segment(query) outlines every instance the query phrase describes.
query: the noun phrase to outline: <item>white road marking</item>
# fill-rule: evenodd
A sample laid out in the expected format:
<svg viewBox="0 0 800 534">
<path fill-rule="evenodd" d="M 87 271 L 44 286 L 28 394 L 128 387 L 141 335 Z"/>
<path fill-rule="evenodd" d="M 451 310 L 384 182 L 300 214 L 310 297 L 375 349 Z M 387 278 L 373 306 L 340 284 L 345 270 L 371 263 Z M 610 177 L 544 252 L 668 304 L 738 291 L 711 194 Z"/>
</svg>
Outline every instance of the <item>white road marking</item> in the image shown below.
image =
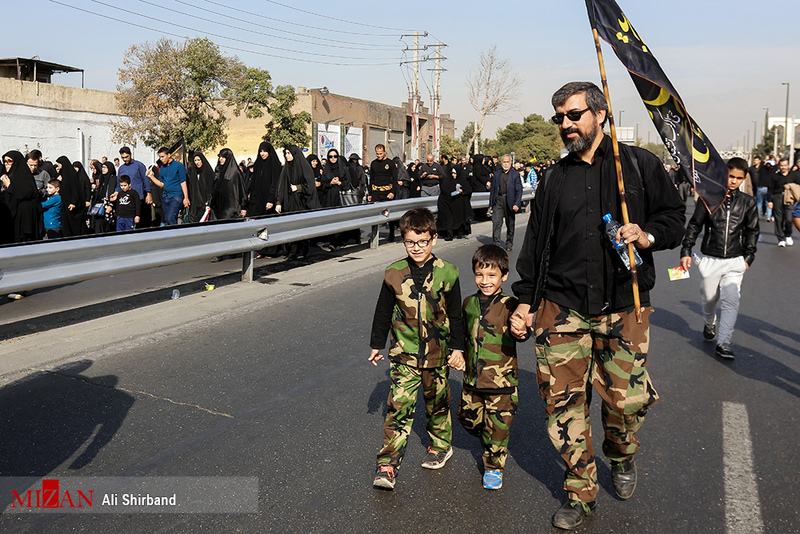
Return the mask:
<svg viewBox="0 0 800 534">
<path fill-rule="evenodd" d="M 758 488 L 754 470 L 752 445 L 750 437 L 750 427 L 746 408 L 743 404 L 722 402 L 723 454 L 726 521 L 726 534 L 762 534 L 764 529 L 758 492 Z"/>
</svg>

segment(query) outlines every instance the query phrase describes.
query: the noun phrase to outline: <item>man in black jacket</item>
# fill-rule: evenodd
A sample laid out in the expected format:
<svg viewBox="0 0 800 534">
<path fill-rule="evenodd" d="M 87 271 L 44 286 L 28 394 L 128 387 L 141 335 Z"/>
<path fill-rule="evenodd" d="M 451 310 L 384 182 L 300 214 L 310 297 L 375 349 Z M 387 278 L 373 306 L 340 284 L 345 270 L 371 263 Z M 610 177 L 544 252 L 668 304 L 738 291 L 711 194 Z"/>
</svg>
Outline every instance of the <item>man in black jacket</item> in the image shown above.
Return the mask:
<svg viewBox="0 0 800 534">
<path fill-rule="evenodd" d="M 701 294 L 705 324 L 702 334 L 707 341 L 717 338 L 716 355 L 728 359 L 735 358 L 730 345 L 738 312 L 740 291 L 743 276 L 754 260 L 759 233 L 758 207 L 755 199 L 739 190 L 747 171 L 747 162 L 741 158 L 732 158 L 728 163 L 728 192 L 722 206 L 712 215 L 704 204 L 699 203 L 687 227 L 681 250 L 681 265 L 687 270 L 692 264 L 692 248 L 700 231 L 705 231 L 701 250 L 704 255 L 698 266 L 702 279 Z M 721 308 L 718 324 L 716 310 L 718 302 Z"/>
<path fill-rule="evenodd" d="M 778 240 L 778 247 L 793 246 L 792 231 L 793 227 L 792 222 L 792 205 L 785 205 L 783 201 L 786 187 L 788 183 L 800 183 L 800 180 L 796 171 L 791 171 L 789 160 L 785 158 L 780 158 L 778 169 L 771 177 L 770 188 L 771 198 L 768 206 L 771 210 L 774 217 L 775 233 Z"/>
<path fill-rule="evenodd" d="M 636 323 L 631 276 L 604 230 L 603 214 L 609 213 L 618 221 L 622 220 L 611 139 L 602 133 L 609 109 L 601 89 L 589 82 L 570 82 L 556 92 L 551 100 L 556 112 L 553 120 L 558 126 L 569 155 L 557 163 L 538 187 L 517 266 L 521 279 L 512 286 L 519 302 L 511 332 L 520 339 L 536 314 L 537 381 L 546 404 L 548 434 L 567 467 L 564 486 L 569 500 L 553 515 L 553 526 L 573 530 L 596 508 L 597 474 L 589 421 L 589 401 L 593 385 L 602 399 L 602 413 L 605 436 L 603 451 L 610 460 L 613 487 L 622 500 L 633 496 L 638 474 L 632 458 L 639 448 L 636 433 L 643 422 L 647 409 L 659 399 L 646 370 L 649 341 L 649 292 L 656 281 L 652 251 L 677 247 L 683 235 L 685 207 L 659 160 L 646 150 L 620 145 L 620 153 L 630 222 L 621 226 L 614 239 L 635 245 L 644 262 L 638 267 L 643 323 Z"/>
</svg>

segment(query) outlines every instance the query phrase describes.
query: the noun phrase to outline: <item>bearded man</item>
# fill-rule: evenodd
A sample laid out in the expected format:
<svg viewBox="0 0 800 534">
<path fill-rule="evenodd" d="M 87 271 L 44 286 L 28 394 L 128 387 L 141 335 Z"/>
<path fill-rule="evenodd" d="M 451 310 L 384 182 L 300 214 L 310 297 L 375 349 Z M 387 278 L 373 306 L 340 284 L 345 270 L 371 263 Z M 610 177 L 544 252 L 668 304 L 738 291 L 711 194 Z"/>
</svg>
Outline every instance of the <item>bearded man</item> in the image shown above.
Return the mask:
<svg viewBox="0 0 800 534">
<path fill-rule="evenodd" d="M 622 218 L 611 138 L 602 133 L 609 107 L 601 90 L 590 82 L 570 82 L 553 94 L 554 121 L 570 154 L 558 162 L 538 186 L 517 267 L 521 279 L 512 286 L 519 302 L 511 332 L 521 339 L 531 325 L 534 311 L 538 385 L 545 401 L 549 436 L 566 465 L 565 488 L 568 499 L 552 518 L 555 527 L 574 530 L 595 509 L 598 484 L 589 417 L 592 386 L 602 398 L 602 416 L 605 433 L 603 451 L 610 461 L 613 487 L 621 500 L 633 496 L 638 474 L 633 458 L 639 444 L 636 434 L 649 407 L 659 400 L 646 369 L 649 344 L 650 291 L 656 282 L 652 251 L 676 248 L 683 237 L 685 207 L 659 160 L 648 151 L 620 144 L 621 158 L 630 222 L 621 226 L 615 237 L 617 242 L 633 243 L 644 262 L 637 268 L 642 307 L 642 324 L 636 323 L 631 275 L 605 233 L 603 215 L 608 213 L 619 222 Z"/>
</svg>

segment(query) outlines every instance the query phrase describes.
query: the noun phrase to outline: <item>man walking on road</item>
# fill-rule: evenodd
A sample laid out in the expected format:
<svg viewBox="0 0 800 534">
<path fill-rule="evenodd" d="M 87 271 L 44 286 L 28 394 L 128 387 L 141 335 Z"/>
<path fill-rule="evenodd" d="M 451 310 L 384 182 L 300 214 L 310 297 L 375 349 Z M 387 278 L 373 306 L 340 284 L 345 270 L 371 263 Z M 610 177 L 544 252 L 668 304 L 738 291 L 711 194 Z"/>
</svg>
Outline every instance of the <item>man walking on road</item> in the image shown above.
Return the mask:
<svg viewBox="0 0 800 534">
<path fill-rule="evenodd" d="M 436 162 L 433 154 L 426 155 L 426 162 L 421 167 L 420 177 L 421 187 L 421 196 L 426 197 L 431 196 L 438 197 L 440 192 L 440 180 L 445 176 L 443 166 Z"/>
<path fill-rule="evenodd" d="M 521 279 L 512 286 L 520 304 L 513 315 L 524 318 L 529 327 L 536 311 L 535 335 L 537 362 L 537 380 L 545 403 L 549 436 L 567 466 L 564 486 L 568 499 L 552 517 L 553 526 L 574 530 L 595 509 L 598 486 L 589 415 L 592 386 L 602 398 L 603 451 L 611 462 L 612 485 L 620 499 L 630 499 L 637 485 L 637 472 L 633 457 L 638 449 L 637 435 L 649 406 L 659 400 L 646 369 L 649 344 L 649 290 L 654 286 L 655 272 L 652 251 L 678 247 L 683 236 L 685 208 L 658 158 L 645 150 L 620 144 L 620 153 L 630 220 L 617 231 L 616 241 L 634 244 L 644 262 L 637 268 L 642 307 L 642 324 L 636 322 L 631 276 L 604 231 L 603 214 L 610 213 L 615 220 L 622 220 L 611 139 L 602 132 L 609 108 L 601 89 L 589 82 L 570 82 L 553 94 L 554 117 L 569 155 L 554 165 L 536 193 L 517 267 Z M 520 339 L 526 332 L 512 326 L 512 333 Z"/>
<path fill-rule="evenodd" d="M 490 184 L 490 201 L 489 205 L 492 210 L 493 236 L 494 244 L 503 247 L 501 239 L 502 226 L 504 221 L 506 225 L 506 239 L 505 248 L 508 252 L 512 251 L 515 226 L 515 215 L 521 207 L 522 191 L 521 179 L 518 171 L 512 168 L 511 157 L 508 153 L 501 157 L 501 168 L 495 171 Z"/>
</svg>

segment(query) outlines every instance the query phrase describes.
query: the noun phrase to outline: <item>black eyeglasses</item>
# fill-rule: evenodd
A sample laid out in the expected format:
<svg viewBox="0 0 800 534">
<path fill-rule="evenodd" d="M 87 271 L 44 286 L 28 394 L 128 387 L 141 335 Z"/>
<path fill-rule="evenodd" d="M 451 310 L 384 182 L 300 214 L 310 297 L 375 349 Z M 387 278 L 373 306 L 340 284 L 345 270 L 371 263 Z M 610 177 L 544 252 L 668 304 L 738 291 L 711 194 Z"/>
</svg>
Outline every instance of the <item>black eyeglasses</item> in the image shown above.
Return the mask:
<svg viewBox="0 0 800 534">
<path fill-rule="evenodd" d="M 338 158 L 338 155 L 334 154 L 332 154 L 328 156 L 328 159 L 334 159 Z"/>
<path fill-rule="evenodd" d="M 425 240 L 421 240 L 417 241 L 407 240 L 403 241 L 404 246 L 408 249 L 412 249 L 416 245 L 423 249 L 428 246 L 431 241 L 426 239 Z"/>
<path fill-rule="evenodd" d="M 574 110 L 565 113 L 556 113 L 551 119 L 553 123 L 558 125 L 562 124 L 565 117 L 569 119 L 571 122 L 575 122 L 579 121 L 584 113 L 590 110 L 590 107 L 580 111 Z"/>
</svg>

